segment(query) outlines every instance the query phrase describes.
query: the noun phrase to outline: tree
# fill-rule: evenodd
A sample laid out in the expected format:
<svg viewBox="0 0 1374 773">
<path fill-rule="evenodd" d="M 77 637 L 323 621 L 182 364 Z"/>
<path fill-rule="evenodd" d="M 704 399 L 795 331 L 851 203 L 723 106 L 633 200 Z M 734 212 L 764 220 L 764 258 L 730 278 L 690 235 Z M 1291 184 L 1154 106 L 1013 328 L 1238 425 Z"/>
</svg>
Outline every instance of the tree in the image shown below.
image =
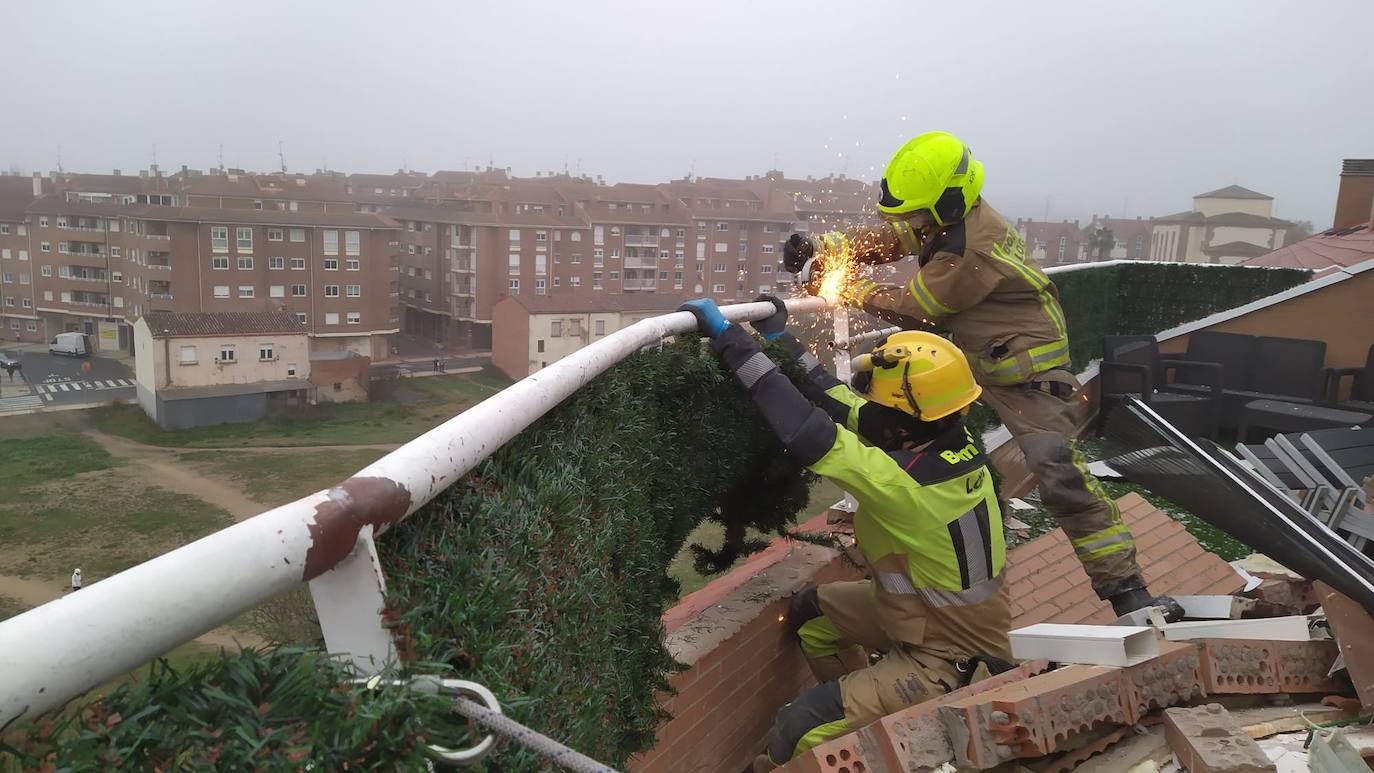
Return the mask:
<svg viewBox="0 0 1374 773">
<path fill-rule="evenodd" d="M 1314 233 L 1314 227 L 1311 221 L 1307 220 L 1296 220 L 1290 225 L 1287 232 L 1284 243 L 1290 244 L 1309 237 Z"/>
<path fill-rule="evenodd" d="M 1114 235 L 1110 228 L 1098 227 L 1090 236 L 1088 242 L 1090 255 L 1095 255 L 1098 261 L 1109 259 L 1116 242 Z"/>
</svg>

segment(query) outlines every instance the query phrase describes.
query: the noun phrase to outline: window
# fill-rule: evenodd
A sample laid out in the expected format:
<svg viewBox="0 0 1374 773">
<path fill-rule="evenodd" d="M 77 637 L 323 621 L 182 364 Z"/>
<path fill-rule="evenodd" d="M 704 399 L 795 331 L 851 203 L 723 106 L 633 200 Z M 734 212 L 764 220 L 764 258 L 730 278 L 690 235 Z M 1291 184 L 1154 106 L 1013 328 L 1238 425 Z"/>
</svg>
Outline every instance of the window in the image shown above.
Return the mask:
<svg viewBox="0 0 1374 773">
<path fill-rule="evenodd" d="M 659 271 L 659 281 L 666 281 L 668 278 L 668 271 Z"/>
<path fill-rule="evenodd" d="M 774 254 L 774 245 L 770 244 L 767 244 L 762 246 L 762 252 L 765 254 Z"/>
<path fill-rule="evenodd" d="M 581 287 L 581 276 L 574 276 L 570 278 L 570 286 L 575 287 Z"/>
<path fill-rule="evenodd" d="M 335 297 L 339 297 L 339 285 L 326 285 L 324 289 L 324 295 L 326 298 Z"/>
<path fill-rule="evenodd" d="M 11 259 L 11 250 L 8 248 L 0 249 L 0 259 Z"/>
<path fill-rule="evenodd" d="M 274 298 L 281 298 L 285 297 L 285 285 L 271 285 L 269 288 L 269 297 Z"/>
<path fill-rule="evenodd" d="M 292 228 L 289 232 L 289 238 L 291 242 L 301 243 L 305 241 L 305 230 L 302 228 Z"/>
<path fill-rule="evenodd" d="M 351 271 L 360 271 L 360 260 L 355 258 L 346 259 L 346 270 Z"/>
<path fill-rule="evenodd" d="M 593 266 L 604 266 L 604 253 L 602 248 L 595 248 L 593 257 L 594 259 Z"/>
<path fill-rule="evenodd" d="M 283 230 L 279 228 L 269 228 L 267 231 L 267 240 L 273 242 L 279 242 L 283 241 L 284 235 Z"/>
<path fill-rule="evenodd" d="M 605 335 L 605 320 L 599 319 L 594 321 L 594 329 L 595 335 L 600 336 Z"/>
<path fill-rule="evenodd" d="M 347 312 L 346 320 L 348 324 L 361 324 L 361 316 L 360 312 Z"/>
<path fill-rule="evenodd" d="M 262 200 L 254 200 L 254 210 L 263 210 L 263 204 Z"/>
<path fill-rule="evenodd" d="M 719 242 L 714 245 L 714 252 L 720 254 L 726 253 L 728 248 L 727 244 L 723 242 Z"/>
<path fill-rule="evenodd" d="M 222 344 L 220 348 L 220 354 L 219 359 L 223 362 L 236 362 L 235 346 L 231 344 Z"/>
<path fill-rule="evenodd" d="M 553 264 L 561 264 L 561 254 L 557 253 L 554 253 L 553 258 Z"/>
<path fill-rule="evenodd" d="M 283 270 L 285 267 L 285 258 L 280 256 L 268 257 L 268 266 L 269 270 Z"/>
<path fill-rule="evenodd" d="M 50 302 L 54 300 L 53 292 L 50 290 L 44 290 L 44 300 Z"/>
<path fill-rule="evenodd" d="M 18 260 L 23 261 L 27 261 L 29 258 L 29 254 L 27 250 L 23 249 L 18 249 Z"/>
<path fill-rule="evenodd" d="M 10 329 L 17 331 L 20 329 L 20 321 L 12 318 L 9 322 Z"/>
<path fill-rule="evenodd" d="M 580 337 L 582 334 L 582 330 L 581 319 L 575 319 L 577 318 L 571 320 L 571 326 L 570 335 L 574 337 Z"/>
<path fill-rule="evenodd" d="M 551 323 L 550 336 L 554 338 L 559 338 L 562 334 L 562 320 L 553 320 Z"/>
<path fill-rule="evenodd" d="M 213 287 L 213 296 L 216 298 L 229 298 L 229 286 L 220 286 L 218 285 Z"/>
<path fill-rule="evenodd" d="M 547 273 L 547 258 L 545 254 L 536 254 L 535 259 L 535 267 L 536 273 L 541 274 Z"/>
<path fill-rule="evenodd" d="M 238 227 L 236 230 L 236 246 L 239 251 L 251 251 L 253 247 L 253 233 L 251 227 Z"/>
<path fill-rule="evenodd" d="M 238 293 L 240 298 L 253 298 L 255 294 L 255 287 L 251 285 L 238 287 Z"/>
<path fill-rule="evenodd" d="M 713 272 L 726 272 L 726 263 L 715 263 L 712 268 Z"/>
<path fill-rule="evenodd" d="M 1065 258 L 1067 246 L 1067 236 L 1061 236 L 1059 240 L 1058 251 L 1057 250 L 1058 259 L 1062 261 Z"/>
<path fill-rule="evenodd" d="M 293 257 L 291 260 L 291 270 L 305 270 L 306 266 L 306 259 L 303 257 Z"/>
<path fill-rule="evenodd" d="M 621 230 L 619 226 L 612 226 L 610 232 L 612 236 L 617 236 L 621 235 Z"/>
<path fill-rule="evenodd" d="M 327 312 L 325 315 L 325 325 L 335 325 L 339 324 L 339 314 L 336 312 Z"/>
<path fill-rule="evenodd" d="M 4 300 L 4 305 L 8 307 L 12 307 L 15 305 L 13 296 L 6 296 Z"/>
<path fill-rule="evenodd" d="M 724 222 L 718 222 L 716 225 L 716 230 L 719 232 L 723 232 L 728 231 L 728 223 Z"/>
<path fill-rule="evenodd" d="M 579 242 L 583 239 L 580 231 L 572 231 L 571 234 L 571 241 L 575 242 Z"/>
<path fill-rule="evenodd" d="M 724 284 L 717 283 L 712 286 L 712 292 L 717 293 L 723 293 L 725 289 Z"/>
<path fill-rule="evenodd" d="M 40 243 L 40 252 L 47 253 L 51 252 L 51 246 L 49 242 L 44 241 Z"/>
<path fill-rule="evenodd" d="M 287 377 L 292 378 L 296 377 L 296 371 L 297 369 L 295 363 L 289 363 L 286 367 L 286 373 Z M 300 317 L 304 315 L 296 315 Z"/>
<path fill-rule="evenodd" d="M 508 233 L 509 241 L 515 243 L 520 241 L 520 229 L 509 229 Z"/>
<path fill-rule="evenodd" d="M 357 284 L 351 284 L 346 286 L 346 296 L 356 298 L 361 296 L 361 285 Z"/>
<path fill-rule="evenodd" d="M 555 276 L 553 279 L 553 287 L 561 287 L 561 277 Z"/>
<path fill-rule="evenodd" d="M 519 294 L 520 286 L 520 280 L 517 278 L 510 278 L 508 281 L 508 292 L 512 295 Z"/>
<path fill-rule="evenodd" d="M 336 230 L 323 230 L 323 251 L 325 255 L 337 255 L 339 243 L 338 238 L 339 232 Z"/>
<path fill-rule="evenodd" d="M 360 255 L 360 247 L 361 243 L 360 236 L 360 232 L 355 230 L 345 231 L 345 250 L 348 255 Z"/>
<path fill-rule="evenodd" d="M 217 270 L 229 270 L 229 257 L 226 255 L 214 255 L 212 258 L 212 269 Z"/>
<path fill-rule="evenodd" d="M 110 249 L 110 256 L 114 258 L 120 258 L 122 255 L 122 250 L 120 246 L 116 245 L 112 245 L 109 249 Z"/>
<path fill-rule="evenodd" d="M 309 321 L 306 313 L 302 312 L 297 312 L 296 316 L 298 320 L 301 324 L 305 324 Z M 295 374 L 289 371 L 288 375 L 293 375 Z M 291 366 L 293 367 L 288 370 L 293 370 L 295 366 Z"/>
<path fill-rule="evenodd" d="M 324 260 L 324 270 L 329 271 L 333 271 L 338 270 L 338 258 L 325 257 Z"/>
<path fill-rule="evenodd" d="M 44 277 L 53 277 L 52 266 L 50 265 L 42 265 L 40 269 L 40 275 Z"/>
<path fill-rule="evenodd" d="M 537 353 L 545 353 L 545 339 L 537 339 Z"/>
<path fill-rule="evenodd" d="M 604 226 L 595 226 L 593 230 L 593 236 L 594 244 L 601 245 L 599 244 L 604 244 Z"/>
<path fill-rule="evenodd" d="M 773 273 L 774 268 L 773 264 L 762 264 L 759 269 L 760 273 L 765 274 Z"/>
<path fill-rule="evenodd" d="M 620 272 L 614 270 L 609 272 L 609 278 L 612 280 L 619 280 L 620 276 Z"/>
<path fill-rule="evenodd" d="M 259 344 L 259 361 L 270 361 L 274 359 L 274 348 L 272 343 Z"/>
<path fill-rule="evenodd" d="M 342 392 L 343 388 L 342 386 L 342 382 L 334 382 L 332 386 L 332 390 L 337 393 L 338 392 Z"/>
<path fill-rule="evenodd" d="M 292 297 L 304 297 L 307 295 L 306 284 L 293 284 L 291 287 L 291 293 Z"/>
<path fill-rule="evenodd" d="M 0 224 L 0 235 L 8 235 L 10 232 L 10 226 L 7 224 Z"/>
<path fill-rule="evenodd" d="M 593 284 L 593 289 L 602 289 L 602 272 L 596 271 L 598 272 L 593 272 L 592 280 Z"/>
<path fill-rule="evenodd" d="M 31 332 L 36 332 L 37 328 L 37 322 L 30 320 L 26 322 L 26 331 Z"/>
<path fill-rule="evenodd" d="M 535 237 L 535 241 L 541 243 L 547 242 L 547 231 L 536 231 Z"/>
<path fill-rule="evenodd" d="M 32 308 L 32 299 L 27 297 L 22 298 L 21 306 L 26 309 Z M 117 307 L 122 307 L 122 298 L 116 297 L 115 299 Z"/>
<path fill-rule="evenodd" d="M 40 227 L 47 227 L 49 224 L 49 218 L 45 215 L 39 217 L 39 223 Z"/>
<path fill-rule="evenodd" d="M 513 253 L 508 256 L 508 274 L 518 275 L 520 272 L 520 254 Z"/>
<path fill-rule="evenodd" d="M 239 270 L 252 270 L 253 266 L 253 257 L 251 256 L 240 255 L 237 259 L 237 265 Z"/>
<path fill-rule="evenodd" d="M 611 257 L 616 258 L 620 258 L 620 249 L 617 247 L 613 247 L 611 251 Z"/>
<path fill-rule="evenodd" d="M 576 254 L 576 253 L 571 256 L 571 263 L 575 265 L 580 264 L 581 260 L 581 254 Z"/>
<path fill-rule="evenodd" d="M 67 241 L 62 241 L 58 243 L 58 252 L 61 254 L 68 254 L 69 250 Z"/>
</svg>

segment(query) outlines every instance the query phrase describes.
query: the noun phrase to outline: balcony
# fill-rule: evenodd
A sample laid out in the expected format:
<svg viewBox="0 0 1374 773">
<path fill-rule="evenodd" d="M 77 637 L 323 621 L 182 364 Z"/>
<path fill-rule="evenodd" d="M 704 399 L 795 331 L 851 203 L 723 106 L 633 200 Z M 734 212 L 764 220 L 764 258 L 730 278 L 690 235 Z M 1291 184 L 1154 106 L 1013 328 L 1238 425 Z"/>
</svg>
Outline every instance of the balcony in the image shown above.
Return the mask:
<svg viewBox="0 0 1374 773">
<path fill-rule="evenodd" d="M 65 302 L 66 304 L 74 306 L 90 307 L 107 308 L 108 304 L 106 301 L 86 300 L 79 300 L 73 299 Z"/>
<path fill-rule="evenodd" d="M 622 285 L 623 291 L 656 291 L 657 287 L 657 280 L 649 279 L 638 279 L 634 280 L 625 280 Z"/>
<path fill-rule="evenodd" d="M 659 245 L 659 237 L 654 235 L 646 235 L 628 234 L 624 236 L 624 246 L 633 246 L 656 247 Z"/>
<path fill-rule="evenodd" d="M 149 262 L 145 267 L 152 270 L 171 270 L 171 266 L 170 263 L 153 263 Z"/>
<path fill-rule="evenodd" d="M 623 259 L 623 268 L 628 269 L 646 269 L 657 270 L 657 258 L 628 256 Z"/>
<path fill-rule="evenodd" d="M 170 241 L 170 236 L 167 234 L 154 234 L 150 233 L 145 235 L 144 233 L 143 238 L 151 240 Z"/>
<path fill-rule="evenodd" d="M 95 250 L 82 250 L 78 251 L 69 249 L 65 254 L 73 258 L 83 259 L 81 258 L 89 259 L 104 260 L 108 257 L 103 251 Z"/>
<path fill-rule="evenodd" d="M 84 274 L 72 274 L 64 278 L 72 281 L 96 283 L 101 283 L 103 284 L 108 282 L 108 277 L 104 275 Z"/>
<path fill-rule="evenodd" d="M 149 300 L 171 300 L 174 296 L 169 292 L 162 293 L 148 292 L 146 296 Z"/>
<path fill-rule="evenodd" d="M 61 226 L 62 231 L 63 230 L 85 232 L 102 233 L 106 230 L 103 227 L 97 226 L 73 225 Z"/>
</svg>

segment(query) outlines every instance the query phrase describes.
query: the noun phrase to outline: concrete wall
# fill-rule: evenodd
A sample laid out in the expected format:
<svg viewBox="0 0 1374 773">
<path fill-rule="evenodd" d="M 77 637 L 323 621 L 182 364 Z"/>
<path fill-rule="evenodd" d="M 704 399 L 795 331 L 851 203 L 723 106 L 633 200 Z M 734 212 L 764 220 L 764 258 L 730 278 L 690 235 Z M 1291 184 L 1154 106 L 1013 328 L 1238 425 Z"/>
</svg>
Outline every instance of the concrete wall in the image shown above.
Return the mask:
<svg viewBox="0 0 1374 773">
<path fill-rule="evenodd" d="M 1236 242 L 1243 242 L 1263 247 L 1276 248 L 1281 245 L 1281 238 L 1282 232 L 1271 228 L 1227 226 L 1218 226 L 1212 229 L 1209 245 L 1218 245 Z"/>
<path fill-rule="evenodd" d="M 171 379 L 173 387 L 189 387 L 236 383 L 253 383 L 288 379 L 288 367 L 294 364 L 296 368 L 295 378 L 306 379 L 310 374 L 309 341 L 307 335 L 278 333 L 253 336 L 178 337 L 170 339 Z M 218 363 L 222 345 L 234 345 L 236 359 L 231 363 Z M 259 360 L 259 347 L 266 344 L 272 344 L 274 358 L 270 360 Z M 182 352 L 185 347 L 194 347 L 196 359 L 191 365 L 182 361 Z M 158 346 L 153 346 L 159 367 L 164 353 Z"/>
<path fill-rule="evenodd" d="M 1360 367 L 1364 365 L 1370 345 L 1374 343 L 1374 292 L 1374 271 L 1367 271 L 1335 284 L 1209 327 L 1213 331 L 1322 340 L 1327 344 L 1325 367 Z M 1185 352 L 1189 336 L 1183 335 L 1160 342 L 1160 351 L 1173 354 Z"/>
<path fill-rule="evenodd" d="M 1196 198 L 1195 198 L 1193 209 L 1209 217 L 1216 215 L 1235 212 L 1251 214 L 1267 217 L 1272 217 L 1273 200 L 1269 199 Z"/>
<path fill-rule="evenodd" d="M 157 398 L 157 422 L 164 430 L 176 430 L 209 425 L 253 421 L 264 417 L 268 414 L 269 400 L 267 393 L 198 399 L 172 400 Z"/>
<path fill-rule="evenodd" d="M 352 357 L 347 359 L 337 360 L 312 360 L 309 380 L 316 387 L 315 399 L 321 402 L 342 402 L 363 401 L 368 399 L 368 375 L 371 359 L 363 357 Z"/>
</svg>

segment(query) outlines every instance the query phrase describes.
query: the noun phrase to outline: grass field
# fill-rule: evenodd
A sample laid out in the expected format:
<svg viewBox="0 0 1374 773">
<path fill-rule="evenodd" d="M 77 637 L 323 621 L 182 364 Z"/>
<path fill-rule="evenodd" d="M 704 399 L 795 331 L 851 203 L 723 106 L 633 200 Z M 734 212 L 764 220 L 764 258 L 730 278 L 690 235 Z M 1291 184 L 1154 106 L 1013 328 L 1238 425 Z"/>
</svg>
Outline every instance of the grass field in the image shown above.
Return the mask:
<svg viewBox="0 0 1374 773">
<path fill-rule="evenodd" d="M 0 620 L 4 620 L 19 614 L 27 610 L 27 606 L 15 599 L 4 595 L 0 595 Z"/>
<path fill-rule="evenodd" d="M 259 421 L 168 431 L 161 429 L 136 405 L 112 406 L 95 411 L 95 424 L 102 432 L 123 437 L 148 445 L 191 448 L 228 448 L 250 446 L 289 446 L 396 444 L 408 441 L 508 385 L 510 381 L 491 369 L 475 373 L 410 379 L 397 382 L 396 386 L 408 399 L 383 399 L 367 402 L 338 404 L 326 403 L 310 407 L 298 415 L 274 416 Z"/>
<path fill-rule="evenodd" d="M 178 461 L 194 465 L 199 471 L 227 479 L 249 497 L 269 507 L 275 507 L 319 490 L 331 487 L 382 456 L 385 452 L 379 449 L 353 449 L 323 450 L 313 449 L 287 453 L 261 453 L 226 451 L 191 451 L 178 454 Z"/>
<path fill-rule="evenodd" d="M 80 473 L 108 469 L 116 465 L 117 461 L 99 445 L 84 436 L 73 434 L 56 434 L 28 439 L 10 439 L 0 444 L 0 503 L 26 500 L 29 496 L 28 489 L 55 480 L 67 478 Z"/>
</svg>

